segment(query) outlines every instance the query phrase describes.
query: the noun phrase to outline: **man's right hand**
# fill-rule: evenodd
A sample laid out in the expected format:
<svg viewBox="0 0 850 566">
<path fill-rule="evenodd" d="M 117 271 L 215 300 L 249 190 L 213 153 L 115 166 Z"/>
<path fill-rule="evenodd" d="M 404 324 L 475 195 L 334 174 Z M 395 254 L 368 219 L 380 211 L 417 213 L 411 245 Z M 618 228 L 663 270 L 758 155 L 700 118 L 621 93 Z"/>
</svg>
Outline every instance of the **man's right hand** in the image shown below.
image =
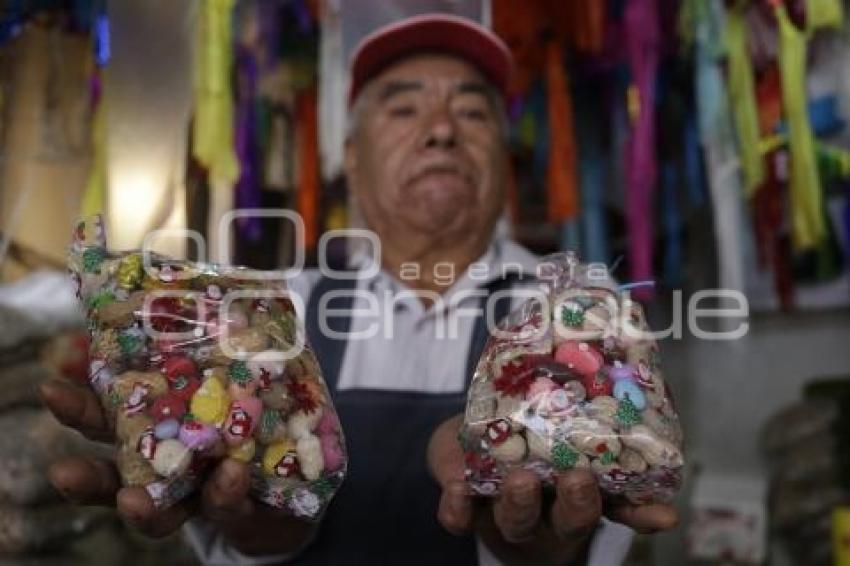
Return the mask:
<svg viewBox="0 0 850 566">
<path fill-rule="evenodd" d="M 248 465 L 233 459 L 226 459 L 216 465 L 198 493 L 165 509 L 158 509 L 145 489 L 138 487 L 122 487 L 118 470 L 111 460 L 88 457 L 69 457 L 53 463 L 48 472 L 49 479 L 56 489 L 72 502 L 84 505 L 99 505 L 115 507 L 126 522 L 151 537 L 163 537 L 175 532 L 188 519 L 195 516 L 203 517 L 214 523 L 229 543 L 242 553 L 253 555 L 264 554 L 288 554 L 298 552 L 310 539 L 316 526 L 293 518 L 249 498 L 250 475 Z M 50 380 L 40 385 L 40 394 L 44 403 L 60 422 L 77 430 L 91 440 L 109 442 L 113 441 L 113 433 L 95 394 L 87 387 L 63 380 Z"/>
</svg>

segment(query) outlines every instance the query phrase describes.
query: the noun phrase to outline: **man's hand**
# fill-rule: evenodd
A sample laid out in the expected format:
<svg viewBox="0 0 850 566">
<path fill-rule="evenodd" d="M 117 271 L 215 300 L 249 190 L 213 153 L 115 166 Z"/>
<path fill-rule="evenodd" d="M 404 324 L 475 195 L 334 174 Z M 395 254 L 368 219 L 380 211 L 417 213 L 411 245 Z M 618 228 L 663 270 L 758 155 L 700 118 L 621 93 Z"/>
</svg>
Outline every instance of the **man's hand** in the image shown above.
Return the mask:
<svg viewBox="0 0 850 566">
<path fill-rule="evenodd" d="M 203 485 L 199 495 L 184 500 L 166 509 L 157 509 L 148 493 L 141 487 L 125 488 L 121 486 L 120 476 L 113 462 L 105 459 L 72 457 L 53 463 L 48 473 L 51 484 L 68 499 L 78 504 L 114 506 L 126 522 L 152 537 L 162 537 L 173 533 L 191 516 L 202 516 L 213 521 L 232 545 L 245 554 L 295 553 L 310 539 L 314 527 L 310 524 L 285 516 L 269 507 L 255 503 L 247 497 L 251 476 L 246 464 L 227 458 L 217 465 Z M 77 430 L 90 439 L 98 441 L 111 441 L 113 436 L 101 407 L 94 393 L 88 388 L 68 381 L 50 380 L 40 386 L 41 399 L 60 422 Z"/>
<path fill-rule="evenodd" d="M 516 470 L 505 478 L 498 496 L 491 500 L 477 502 L 469 494 L 463 478 L 464 454 L 457 440 L 457 433 L 462 422 L 462 416 L 456 416 L 440 425 L 431 438 L 428 453 L 429 466 L 433 476 L 443 489 L 438 511 L 438 520 L 450 533 L 461 534 L 475 530 L 491 550 L 504 561 L 547 564 L 562 564 L 577 563 L 585 556 L 593 534 L 603 513 L 612 520 L 626 525 L 639 532 L 648 533 L 674 528 L 678 521 L 677 513 L 671 506 L 659 504 L 637 506 L 624 503 L 604 503 L 593 474 L 586 470 L 571 470 L 558 475 L 555 499 L 550 508 L 544 508 L 541 483 L 534 473 L 526 470 Z"/>
</svg>

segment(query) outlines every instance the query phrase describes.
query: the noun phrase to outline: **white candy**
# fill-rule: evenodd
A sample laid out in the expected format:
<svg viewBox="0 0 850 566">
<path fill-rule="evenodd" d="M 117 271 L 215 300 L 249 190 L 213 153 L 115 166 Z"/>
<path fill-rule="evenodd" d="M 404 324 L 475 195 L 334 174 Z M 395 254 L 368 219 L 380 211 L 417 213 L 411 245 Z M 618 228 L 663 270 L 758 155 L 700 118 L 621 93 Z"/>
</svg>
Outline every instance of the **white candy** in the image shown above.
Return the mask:
<svg viewBox="0 0 850 566">
<path fill-rule="evenodd" d="M 502 443 L 492 449 L 492 454 L 495 459 L 502 462 L 511 463 L 519 462 L 524 458 L 526 450 L 526 442 L 520 434 L 513 434 Z"/>
<path fill-rule="evenodd" d="M 537 458 L 551 463 L 551 440 L 545 435 L 538 434 L 527 428 L 526 432 L 526 436 L 528 447 L 530 457 Z"/>
<path fill-rule="evenodd" d="M 621 469 L 625 472 L 633 472 L 642 473 L 646 471 L 647 467 L 647 463 L 640 454 L 633 450 L 625 447 L 620 454 L 618 459 L 620 463 Z"/>
<path fill-rule="evenodd" d="M 673 444 L 659 437 L 648 427 L 644 425 L 635 425 L 621 436 L 622 443 L 639 453 L 649 465 L 662 466 L 677 468 L 683 466 L 683 457 L 681 451 Z"/>
<path fill-rule="evenodd" d="M 317 426 L 323 415 L 323 409 L 319 407 L 310 412 L 298 411 L 292 414 L 287 421 L 287 430 L 290 437 L 296 441 L 307 435 L 311 434 Z"/>
<path fill-rule="evenodd" d="M 270 349 L 251 355 L 246 363 L 254 378 L 259 378 L 264 370 L 268 373 L 271 379 L 279 378 L 283 373 L 285 368 L 285 360 L 281 359 L 282 355 L 282 351 Z"/>
<path fill-rule="evenodd" d="M 307 480 L 315 480 L 319 478 L 321 473 L 324 468 L 324 463 L 320 440 L 317 436 L 307 433 L 297 441 L 296 449 L 302 473 Z"/>
<path fill-rule="evenodd" d="M 190 449 L 178 440 L 172 439 L 166 439 L 157 443 L 152 465 L 157 474 L 166 477 L 171 477 L 183 474 L 188 468 L 191 461 L 192 454 Z"/>
<path fill-rule="evenodd" d="M 576 421 L 574 428 L 568 431 L 568 440 L 580 452 L 592 456 L 598 456 L 601 452 L 600 450 L 604 445 L 605 451 L 609 452 L 615 457 L 621 452 L 621 445 L 617 435 L 612 428 L 600 423 L 592 421 Z"/>
</svg>

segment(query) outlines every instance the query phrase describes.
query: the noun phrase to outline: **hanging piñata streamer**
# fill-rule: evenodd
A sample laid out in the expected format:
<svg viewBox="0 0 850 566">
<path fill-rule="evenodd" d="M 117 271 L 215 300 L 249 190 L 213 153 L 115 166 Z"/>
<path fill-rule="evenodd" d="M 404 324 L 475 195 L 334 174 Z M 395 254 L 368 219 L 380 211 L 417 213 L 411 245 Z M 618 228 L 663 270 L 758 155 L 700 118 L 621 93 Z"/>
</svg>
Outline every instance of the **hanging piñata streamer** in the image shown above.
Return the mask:
<svg viewBox="0 0 850 566">
<path fill-rule="evenodd" d="M 806 36 L 796 28 L 789 18 L 785 8 L 778 0 L 771 0 L 779 29 L 779 57 L 781 72 L 782 95 L 789 134 L 789 143 L 791 156 L 790 171 L 790 187 L 792 240 L 796 250 L 800 251 L 815 248 L 826 236 L 826 226 L 823 211 L 823 198 L 815 153 L 814 138 L 807 114 L 805 78 L 807 42 Z"/>
<path fill-rule="evenodd" d="M 576 218 L 578 210 L 578 202 L 576 176 L 576 151 L 573 128 L 572 104 L 560 44 L 556 41 L 550 41 L 547 46 L 546 57 L 546 72 L 549 124 L 549 145 L 547 182 L 549 202 L 548 219 L 553 222 L 562 222 Z"/>
<path fill-rule="evenodd" d="M 239 177 L 235 186 L 235 207 L 241 209 L 255 209 L 261 207 L 261 191 L 259 173 L 259 162 L 256 107 L 256 94 L 258 71 L 257 62 L 250 48 L 242 46 L 237 49 L 236 63 L 237 75 L 237 103 L 235 113 L 235 148 L 239 163 Z M 237 229 L 241 236 L 252 242 L 258 242 L 263 234 L 260 219 L 254 216 L 248 216 L 237 219 Z"/>
<path fill-rule="evenodd" d="M 725 38 L 728 58 L 728 87 L 734 114 L 740 158 L 744 175 L 746 196 L 751 199 L 756 190 L 763 182 L 765 174 L 763 160 L 759 150 L 760 133 L 753 78 L 753 70 L 747 43 L 747 30 L 745 18 L 745 10 L 746 2 L 739 0 L 727 11 L 726 18 Z"/>
<path fill-rule="evenodd" d="M 297 203 L 299 212 L 303 219 L 305 231 L 305 246 L 309 249 L 313 249 L 318 239 L 319 225 L 318 212 L 320 184 L 318 152 L 317 113 L 317 91 L 313 88 L 298 95 L 296 103 L 297 123 L 299 146 L 299 160 L 298 173 L 299 177 Z"/>
<path fill-rule="evenodd" d="M 207 0 L 201 4 L 197 37 L 194 84 L 194 114 L 192 138 L 192 155 L 208 170 L 212 186 L 221 183 L 231 186 L 239 176 L 239 165 L 234 148 L 234 117 L 231 87 L 232 51 L 231 15 L 235 0 Z"/>
<path fill-rule="evenodd" d="M 654 121 L 655 84 L 659 54 L 659 33 L 656 0 L 629 0 L 624 13 L 627 55 L 633 83 L 629 88 L 633 129 L 626 146 L 627 204 L 627 227 L 629 239 L 631 278 L 636 281 L 652 280 L 652 224 L 653 220 L 652 197 L 657 178 Z M 637 298 L 645 300 L 652 296 L 652 286 L 638 288 L 634 293 Z"/>
</svg>

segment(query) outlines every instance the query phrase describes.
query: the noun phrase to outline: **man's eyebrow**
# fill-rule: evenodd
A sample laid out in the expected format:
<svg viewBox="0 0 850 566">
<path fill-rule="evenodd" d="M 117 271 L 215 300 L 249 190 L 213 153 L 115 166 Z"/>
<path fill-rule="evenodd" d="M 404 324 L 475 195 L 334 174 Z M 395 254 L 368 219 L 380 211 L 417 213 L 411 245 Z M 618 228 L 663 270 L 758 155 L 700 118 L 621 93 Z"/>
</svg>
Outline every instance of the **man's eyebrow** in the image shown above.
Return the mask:
<svg viewBox="0 0 850 566">
<path fill-rule="evenodd" d="M 378 94 L 378 101 L 383 102 L 397 94 L 410 91 L 420 90 L 424 88 L 423 84 L 418 81 L 390 81 L 382 86 Z"/>
<path fill-rule="evenodd" d="M 458 93 L 476 93 L 481 94 L 488 98 L 495 95 L 495 90 L 488 83 L 477 81 L 466 81 L 458 85 L 455 90 Z"/>
<path fill-rule="evenodd" d="M 495 108 L 498 106 L 498 101 L 500 96 L 498 92 L 490 83 L 479 81 L 466 81 L 455 87 L 455 92 L 459 94 L 465 94 L 469 93 L 474 94 L 479 94 L 487 99 L 488 103 Z"/>
</svg>

